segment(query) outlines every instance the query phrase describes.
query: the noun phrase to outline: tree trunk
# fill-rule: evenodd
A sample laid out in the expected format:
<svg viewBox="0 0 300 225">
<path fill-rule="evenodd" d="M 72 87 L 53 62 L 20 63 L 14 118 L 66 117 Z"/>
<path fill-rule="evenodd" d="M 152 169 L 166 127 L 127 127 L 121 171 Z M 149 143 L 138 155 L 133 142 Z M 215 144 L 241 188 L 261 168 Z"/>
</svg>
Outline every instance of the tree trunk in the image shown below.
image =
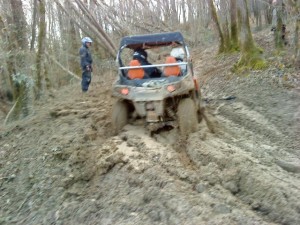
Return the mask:
<svg viewBox="0 0 300 225">
<path fill-rule="evenodd" d="M 214 5 L 213 0 L 209 0 L 210 8 L 213 20 L 215 22 L 218 33 L 220 40 L 219 47 L 219 51 L 217 52 L 222 53 L 225 51 L 225 40 L 224 35 L 221 28 L 220 22 L 218 18 L 216 9 Z"/>
<path fill-rule="evenodd" d="M 24 73 L 26 66 L 26 53 L 28 49 L 28 43 L 26 29 L 27 23 L 26 25 L 25 15 L 23 11 L 22 4 L 22 0 L 10 0 L 11 13 L 12 17 L 8 15 L 7 19 L 12 26 L 10 28 L 10 40 L 8 48 L 10 49 L 11 53 L 7 61 L 8 69 L 11 78 L 13 93 L 13 98 L 15 102 L 15 108 L 10 119 L 15 120 L 21 117 L 26 117 L 29 113 L 28 101 L 29 87 L 29 77 Z"/>
<path fill-rule="evenodd" d="M 283 4 L 282 0 L 277 0 L 277 2 L 273 10 L 273 20 L 272 22 L 275 29 L 274 30 L 274 36 L 275 48 L 278 50 L 282 50 L 285 40 L 285 26 L 283 22 L 283 17 L 284 11 L 283 13 L 284 7 L 283 9 Z"/>
<path fill-rule="evenodd" d="M 296 23 L 295 36 L 295 66 L 300 69 L 300 43 L 299 39 L 300 33 L 299 35 L 300 31 L 300 19 L 297 19 Z"/>
<path fill-rule="evenodd" d="M 231 12 L 230 10 L 231 26 L 231 49 L 233 50 L 237 50 L 239 49 L 238 36 L 238 31 L 237 14 L 237 0 L 230 0 L 230 4 Z"/>
<path fill-rule="evenodd" d="M 33 10 L 32 21 L 33 21 L 32 24 L 32 34 L 30 46 L 30 51 L 33 51 L 36 37 L 36 31 L 37 15 L 37 0 L 34 0 Z"/>
<path fill-rule="evenodd" d="M 177 9 L 175 3 L 175 1 L 170 1 L 171 7 L 171 21 L 170 21 L 172 26 L 176 26 L 179 22 Z"/>
<path fill-rule="evenodd" d="M 12 11 L 13 20 L 16 28 L 15 31 L 16 35 L 15 36 L 17 40 L 18 46 L 24 50 L 28 48 L 28 43 L 26 27 L 27 27 L 26 20 L 22 5 L 23 5 L 21 0 L 10 0 L 11 7 Z"/>
<path fill-rule="evenodd" d="M 223 23 L 223 27 L 222 31 L 223 29 L 224 45 L 224 52 L 227 53 L 225 52 L 230 52 L 231 48 L 231 40 L 229 28 L 229 23 L 227 17 L 224 18 L 225 21 Z"/>
<path fill-rule="evenodd" d="M 182 14 L 182 19 L 184 24 L 188 23 L 187 22 L 186 9 L 186 4 L 185 0 L 182 0 L 181 6 Z"/>
<path fill-rule="evenodd" d="M 5 69 L 4 70 L 4 66 L 1 66 L 0 69 L 0 109 L 3 113 L 7 114 L 8 113 L 8 109 L 7 108 L 8 104 L 7 100 L 9 100 L 8 97 L 8 93 L 11 93 L 9 89 L 10 86 L 9 81 L 9 77 Z M 0 40 L 4 41 L 2 42 L 6 42 L 8 41 L 7 32 L 5 32 L 7 29 L 3 20 L 2 16 L 0 14 Z M 6 44 L 5 46 L 1 46 L 0 51 L 6 52 L 7 51 L 8 51 Z"/>
<path fill-rule="evenodd" d="M 80 44 L 80 37 L 78 29 L 76 29 L 75 25 L 72 19 L 68 17 L 67 19 L 68 23 L 67 29 L 68 29 L 67 43 L 69 55 L 68 60 L 69 70 L 73 71 L 76 74 L 80 74 L 81 72 L 80 63 L 79 65 L 78 56 L 78 47 Z M 70 5 L 68 4 L 73 4 L 66 0 L 64 4 L 67 11 L 72 12 L 72 9 Z M 77 37 L 79 38 L 74 38 Z"/>
<path fill-rule="evenodd" d="M 242 72 L 246 70 L 253 69 L 262 69 L 266 67 L 266 63 L 264 58 L 262 54 L 263 52 L 261 49 L 257 47 L 252 36 L 249 19 L 249 12 L 247 2 L 247 0 L 241 0 L 238 9 L 238 18 L 240 26 L 240 42 L 241 56 L 239 60 L 235 65 L 234 68 L 236 72 Z"/>
<path fill-rule="evenodd" d="M 265 7 L 265 18 L 266 24 L 270 25 L 272 22 L 272 6 L 271 8 L 272 2 L 274 0 L 268 0 L 268 1 Z"/>
<path fill-rule="evenodd" d="M 261 0 L 253 0 L 252 4 L 252 8 L 254 15 L 256 24 L 256 28 L 259 30 L 263 29 L 262 28 L 262 14 L 261 16 L 262 5 L 260 1 Z"/>
<path fill-rule="evenodd" d="M 294 6 L 296 13 L 298 16 L 296 20 L 295 33 L 294 39 L 295 47 L 295 67 L 300 69 L 300 1 L 298 0 L 298 1 L 293 4 L 295 4 Z"/>
<path fill-rule="evenodd" d="M 46 14 L 45 5 L 45 0 L 39 0 L 39 27 L 38 46 L 38 50 L 36 60 L 36 69 L 37 73 L 36 78 L 35 97 L 38 100 L 41 96 L 42 91 L 43 87 L 42 88 L 42 83 L 44 80 L 44 75 L 43 77 L 44 72 L 44 68 L 43 66 L 44 62 L 45 47 L 46 31 L 46 27 L 45 12 Z"/>
</svg>

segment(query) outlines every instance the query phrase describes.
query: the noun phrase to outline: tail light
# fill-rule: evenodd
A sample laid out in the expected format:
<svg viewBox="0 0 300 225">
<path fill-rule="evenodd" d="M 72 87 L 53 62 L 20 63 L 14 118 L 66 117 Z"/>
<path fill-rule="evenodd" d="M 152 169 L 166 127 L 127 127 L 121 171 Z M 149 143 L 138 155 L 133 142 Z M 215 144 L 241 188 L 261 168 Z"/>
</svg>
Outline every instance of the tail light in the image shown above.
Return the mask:
<svg viewBox="0 0 300 225">
<path fill-rule="evenodd" d="M 170 93 L 175 91 L 176 89 L 177 88 L 173 85 L 169 85 L 168 84 L 167 89 Z"/>
<path fill-rule="evenodd" d="M 129 89 L 127 88 L 122 88 L 120 91 L 121 94 L 124 95 L 128 95 L 129 93 Z"/>
</svg>

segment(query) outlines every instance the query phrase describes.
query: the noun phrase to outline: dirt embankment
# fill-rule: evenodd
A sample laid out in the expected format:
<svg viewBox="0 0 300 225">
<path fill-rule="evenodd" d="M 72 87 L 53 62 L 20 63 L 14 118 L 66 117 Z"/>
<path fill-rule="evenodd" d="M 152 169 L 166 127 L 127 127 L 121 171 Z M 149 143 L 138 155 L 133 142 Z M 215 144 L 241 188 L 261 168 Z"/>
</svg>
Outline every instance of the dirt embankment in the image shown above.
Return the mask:
<svg viewBox="0 0 300 225">
<path fill-rule="evenodd" d="M 277 75 L 278 69 L 250 73 L 245 76 L 233 76 L 229 70 L 236 57 L 222 59 L 213 57 L 215 52 L 212 50 L 196 54 L 195 70 L 201 75 L 201 85 L 206 115 L 215 133 L 212 133 L 204 120 L 200 123 L 198 131 L 190 135 L 187 140 L 183 140 L 176 129 L 162 131 L 150 137 L 140 121 L 127 125 L 118 136 L 112 136 L 110 129 L 111 106 L 113 102 L 109 92 L 111 80 L 105 81 L 100 77 L 96 77 L 89 93 L 82 97 L 77 84 L 55 93 L 36 108 L 35 115 L 27 119 L 0 129 L 0 185 L 1 193 L 0 224 L 189 224 L 300 224 L 300 139 L 300 92 L 296 82 Z M 290 77 L 300 76 L 294 73 Z"/>
</svg>

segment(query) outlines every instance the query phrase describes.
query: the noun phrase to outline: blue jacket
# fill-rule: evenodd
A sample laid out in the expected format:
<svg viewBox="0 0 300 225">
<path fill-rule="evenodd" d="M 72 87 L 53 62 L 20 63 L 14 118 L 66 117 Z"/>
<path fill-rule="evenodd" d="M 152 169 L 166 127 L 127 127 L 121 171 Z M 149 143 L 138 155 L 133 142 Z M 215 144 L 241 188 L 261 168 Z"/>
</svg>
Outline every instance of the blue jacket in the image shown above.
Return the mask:
<svg viewBox="0 0 300 225">
<path fill-rule="evenodd" d="M 80 62 L 82 70 L 85 70 L 87 66 L 91 66 L 93 61 L 92 58 L 92 56 L 88 47 L 87 48 L 85 44 L 80 48 L 79 52 L 80 56 Z"/>
</svg>

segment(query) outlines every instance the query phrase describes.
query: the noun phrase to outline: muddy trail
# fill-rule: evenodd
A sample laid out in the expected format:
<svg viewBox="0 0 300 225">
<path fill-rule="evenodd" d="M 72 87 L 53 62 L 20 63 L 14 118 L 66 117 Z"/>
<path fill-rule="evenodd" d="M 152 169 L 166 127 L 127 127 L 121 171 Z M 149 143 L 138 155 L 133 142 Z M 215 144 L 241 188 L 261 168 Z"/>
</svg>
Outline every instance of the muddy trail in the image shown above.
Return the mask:
<svg viewBox="0 0 300 225">
<path fill-rule="evenodd" d="M 205 118 L 199 124 L 198 131 L 192 134 L 186 139 L 180 137 L 177 129 L 165 129 L 150 136 L 142 121 L 136 121 L 125 126 L 120 135 L 113 135 L 111 131 L 111 107 L 114 101 L 110 96 L 111 72 L 104 77 L 95 75 L 89 94 L 82 96 L 77 83 L 53 93 L 35 108 L 34 114 L 25 120 L 16 122 L 0 128 L 0 187 L 1 193 L 0 224 L 145 224 L 185 224 L 189 225 L 208 224 L 300 224 L 300 87 L 299 83 L 300 75 L 297 71 L 282 75 L 282 70 L 276 66 L 276 59 L 268 59 L 274 63 L 274 67 L 264 71 L 253 71 L 245 75 L 236 76 L 229 71 L 237 56 L 215 58 L 215 48 L 200 52 L 194 51 L 195 68 L 200 77 Z"/>
</svg>

